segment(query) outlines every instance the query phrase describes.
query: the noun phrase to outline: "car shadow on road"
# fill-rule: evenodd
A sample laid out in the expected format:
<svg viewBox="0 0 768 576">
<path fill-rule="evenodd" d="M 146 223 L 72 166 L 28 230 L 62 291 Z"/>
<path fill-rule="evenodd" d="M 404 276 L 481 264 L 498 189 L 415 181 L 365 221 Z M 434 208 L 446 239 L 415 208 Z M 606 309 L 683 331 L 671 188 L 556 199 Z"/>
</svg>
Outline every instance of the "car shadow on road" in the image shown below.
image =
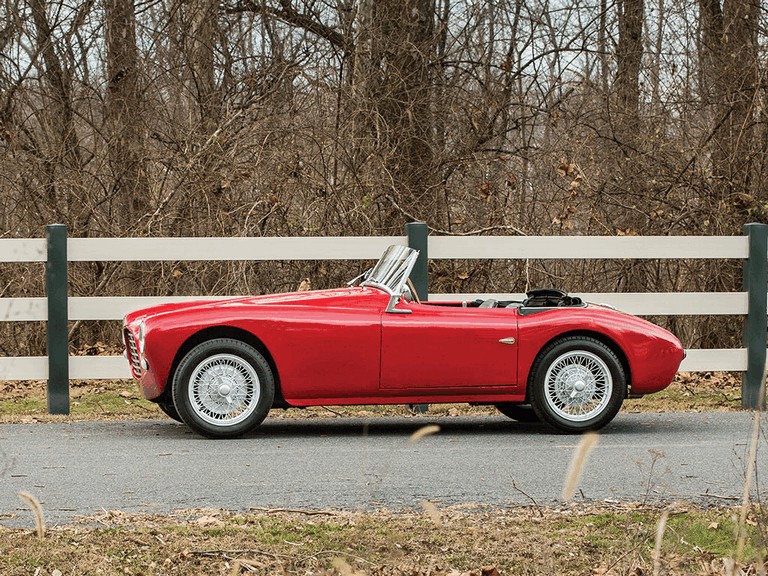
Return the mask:
<svg viewBox="0 0 768 576">
<path fill-rule="evenodd" d="M 440 427 L 440 433 L 454 436 L 473 435 L 496 436 L 503 435 L 511 437 L 534 436 L 577 437 L 559 432 L 542 423 L 520 423 L 501 416 L 468 417 L 464 416 L 440 417 L 420 416 L 416 417 L 338 418 L 267 418 L 261 425 L 241 438 L 246 439 L 273 438 L 389 436 L 398 437 L 409 435 L 426 426 L 436 425 Z M 660 434 L 672 432 L 678 433 L 697 428 L 701 425 L 686 419 L 664 417 L 660 415 L 622 415 L 598 432 L 602 435 L 636 435 L 649 433 Z M 196 436 L 188 427 L 168 422 L 162 433 L 170 438 Z"/>
<path fill-rule="evenodd" d="M 419 416 L 412 418 L 383 417 L 371 418 L 267 418 L 263 423 L 240 438 L 247 439 L 270 438 L 392 436 L 410 435 L 423 427 L 435 425 L 440 426 L 440 432 L 455 435 L 482 435 L 551 434 L 555 433 L 552 429 L 540 423 L 519 423 L 504 417 L 434 417 Z M 184 425 L 170 421 L 151 421 L 155 433 L 160 432 L 159 426 L 163 427 L 162 434 L 169 438 L 180 437 L 197 436 L 194 432 Z"/>
<path fill-rule="evenodd" d="M 410 435 L 427 426 L 436 425 L 440 427 L 440 432 L 455 435 L 490 435 L 523 433 L 532 434 L 551 432 L 551 429 L 540 423 L 520 423 L 501 417 L 438 417 L 432 418 L 423 416 L 415 418 L 379 418 L 297 419 L 285 420 L 279 419 L 267 420 L 249 435 L 254 437 L 263 436 L 358 436 L 362 435 L 375 436 L 395 436 Z"/>
</svg>

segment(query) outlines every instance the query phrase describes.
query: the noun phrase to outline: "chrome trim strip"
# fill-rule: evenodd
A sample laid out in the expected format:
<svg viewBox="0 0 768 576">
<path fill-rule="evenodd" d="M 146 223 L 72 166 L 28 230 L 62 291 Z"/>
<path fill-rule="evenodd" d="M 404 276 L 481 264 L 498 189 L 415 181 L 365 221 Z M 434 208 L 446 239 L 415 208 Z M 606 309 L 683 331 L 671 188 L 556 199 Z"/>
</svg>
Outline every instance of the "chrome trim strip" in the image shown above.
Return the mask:
<svg viewBox="0 0 768 576">
<path fill-rule="evenodd" d="M 413 312 L 409 309 L 396 309 L 395 306 L 399 301 L 401 297 L 391 294 L 389 302 L 385 311 L 386 313 L 399 314 L 410 314 Z"/>
<path fill-rule="evenodd" d="M 131 331 L 127 327 L 124 331 L 124 336 L 126 343 L 126 351 L 128 355 L 131 368 L 134 377 L 139 378 L 141 377 L 141 365 L 138 347 Z"/>
</svg>

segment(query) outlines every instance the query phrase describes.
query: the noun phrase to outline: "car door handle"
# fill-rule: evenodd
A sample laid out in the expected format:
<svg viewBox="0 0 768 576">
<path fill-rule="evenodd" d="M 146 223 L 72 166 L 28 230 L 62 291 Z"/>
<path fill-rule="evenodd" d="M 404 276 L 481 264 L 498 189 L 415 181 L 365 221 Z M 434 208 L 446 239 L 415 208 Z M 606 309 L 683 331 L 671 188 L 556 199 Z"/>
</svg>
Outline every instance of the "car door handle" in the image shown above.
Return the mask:
<svg viewBox="0 0 768 576">
<path fill-rule="evenodd" d="M 505 344 L 511 344 L 509 345 L 515 344 L 516 341 L 514 337 L 506 337 L 508 338 L 503 338 L 499 340 L 500 343 Z"/>
</svg>

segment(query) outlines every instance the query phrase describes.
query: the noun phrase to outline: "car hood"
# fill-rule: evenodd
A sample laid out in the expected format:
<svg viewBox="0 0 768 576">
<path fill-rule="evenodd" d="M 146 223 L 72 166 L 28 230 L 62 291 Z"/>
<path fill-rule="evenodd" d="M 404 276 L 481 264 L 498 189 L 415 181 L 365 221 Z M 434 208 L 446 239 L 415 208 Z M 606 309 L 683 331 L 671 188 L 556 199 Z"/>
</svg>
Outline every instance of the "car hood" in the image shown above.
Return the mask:
<svg viewBox="0 0 768 576">
<path fill-rule="evenodd" d="M 129 323 L 144 319 L 182 312 L 187 312 L 199 309 L 207 309 L 261 306 L 313 306 L 317 305 L 332 306 L 336 303 L 376 293 L 382 292 L 374 288 L 364 287 L 351 287 L 334 289 L 271 294 L 232 298 L 210 299 L 161 304 L 137 310 L 126 315 L 125 322 Z"/>
</svg>

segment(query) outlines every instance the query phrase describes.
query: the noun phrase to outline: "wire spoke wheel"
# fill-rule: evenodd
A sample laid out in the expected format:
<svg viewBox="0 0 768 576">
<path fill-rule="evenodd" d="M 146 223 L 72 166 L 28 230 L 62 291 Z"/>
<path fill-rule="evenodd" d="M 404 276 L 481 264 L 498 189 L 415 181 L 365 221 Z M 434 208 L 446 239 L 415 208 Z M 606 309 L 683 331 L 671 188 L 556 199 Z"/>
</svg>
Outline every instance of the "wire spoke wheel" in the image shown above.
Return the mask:
<svg viewBox="0 0 768 576">
<path fill-rule="evenodd" d="M 275 378 L 270 366 L 263 354 L 245 342 L 229 338 L 218 338 L 202 342 L 189 351 L 179 364 L 173 376 L 173 402 L 182 420 L 198 433 L 211 438 L 232 438 L 246 433 L 263 421 L 272 405 L 275 392 Z"/>
<path fill-rule="evenodd" d="M 627 390 L 627 379 L 624 368 L 616 352 L 603 342 L 588 336 L 567 336 L 551 343 L 539 353 L 531 372 L 529 398 L 534 410 L 541 420 L 563 432 L 574 433 L 598 429 L 610 422 L 619 411 Z"/>
<path fill-rule="evenodd" d="M 220 426 L 229 426 L 237 424 L 248 418 L 257 406 L 260 394 L 259 378 L 254 368 L 241 357 L 231 354 L 218 354 L 205 359 L 193 370 L 188 388 L 189 401 L 192 407 L 202 420 Z"/>
<path fill-rule="evenodd" d="M 603 360 L 591 352 L 576 350 L 562 355 L 551 364 L 545 375 L 545 388 L 546 400 L 555 413 L 566 419 L 574 421 L 586 421 L 601 413 L 610 400 L 613 388 L 613 381 L 609 368 Z"/>
</svg>

